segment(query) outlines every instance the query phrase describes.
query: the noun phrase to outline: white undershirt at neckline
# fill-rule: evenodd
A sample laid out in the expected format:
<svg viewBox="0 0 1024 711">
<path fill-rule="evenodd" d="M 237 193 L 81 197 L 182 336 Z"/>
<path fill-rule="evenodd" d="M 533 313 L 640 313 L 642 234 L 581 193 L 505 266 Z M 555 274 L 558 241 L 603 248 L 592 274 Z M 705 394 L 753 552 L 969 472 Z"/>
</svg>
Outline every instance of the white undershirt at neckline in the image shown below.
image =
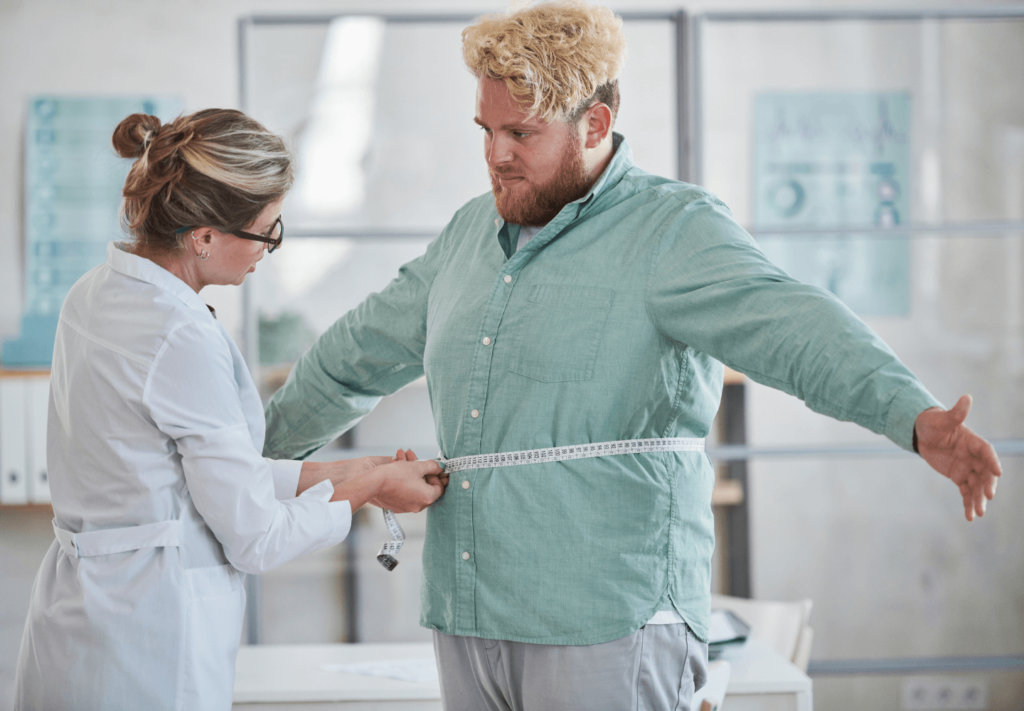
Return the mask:
<svg viewBox="0 0 1024 711">
<path fill-rule="evenodd" d="M 543 226 L 521 226 L 518 240 L 516 250 L 517 251 L 521 249 L 537 234 L 545 227 Z"/>
</svg>

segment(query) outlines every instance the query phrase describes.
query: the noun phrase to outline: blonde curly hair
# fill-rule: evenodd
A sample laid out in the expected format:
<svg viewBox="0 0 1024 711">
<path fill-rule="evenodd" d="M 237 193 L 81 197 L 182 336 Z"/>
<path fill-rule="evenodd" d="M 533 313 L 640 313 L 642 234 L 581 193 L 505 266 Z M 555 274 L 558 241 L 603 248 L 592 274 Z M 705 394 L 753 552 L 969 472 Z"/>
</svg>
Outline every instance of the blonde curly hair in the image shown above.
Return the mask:
<svg viewBox="0 0 1024 711">
<path fill-rule="evenodd" d="M 626 43 L 622 28 L 622 20 L 607 8 L 591 6 L 580 0 L 559 0 L 501 14 L 485 16 L 462 32 L 464 62 L 476 76 L 504 81 L 512 95 L 521 103 L 528 106 L 529 116 L 539 116 L 549 123 L 555 120 L 572 121 L 578 118 L 595 98 L 609 104 L 614 116 L 618 107 L 617 78 L 626 56 Z"/>
</svg>

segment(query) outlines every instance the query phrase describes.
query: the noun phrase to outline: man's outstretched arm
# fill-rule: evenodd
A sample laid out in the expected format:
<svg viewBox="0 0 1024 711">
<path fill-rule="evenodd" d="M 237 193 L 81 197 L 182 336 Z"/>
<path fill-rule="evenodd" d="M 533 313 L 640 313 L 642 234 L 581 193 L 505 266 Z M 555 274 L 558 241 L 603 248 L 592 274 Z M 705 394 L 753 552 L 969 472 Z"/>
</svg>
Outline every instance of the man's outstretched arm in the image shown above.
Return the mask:
<svg viewBox="0 0 1024 711">
<path fill-rule="evenodd" d="M 947 412 L 876 334 L 830 293 L 795 281 L 769 262 L 722 205 L 710 197 L 689 202 L 673 229 L 664 230 L 663 251 L 656 256 L 649 283 L 650 312 L 666 336 L 713 357 L 758 382 L 799 397 L 814 411 L 842 420 L 855 422 L 888 438 L 910 452 L 916 449 L 931 466 L 959 486 L 968 520 L 984 512 L 986 500 L 992 498 L 1000 468 L 992 447 L 963 424 L 971 402 L 968 397 Z"/>
<path fill-rule="evenodd" d="M 991 444 L 963 424 L 972 405 L 971 395 L 963 395 L 950 411 L 932 407 L 919 414 L 915 423 L 915 441 L 921 457 L 939 473 L 949 478 L 961 490 L 966 519 L 973 522 L 974 516 L 984 516 L 987 501 L 994 498 L 998 478 L 1002 473 L 998 458 Z"/>
</svg>

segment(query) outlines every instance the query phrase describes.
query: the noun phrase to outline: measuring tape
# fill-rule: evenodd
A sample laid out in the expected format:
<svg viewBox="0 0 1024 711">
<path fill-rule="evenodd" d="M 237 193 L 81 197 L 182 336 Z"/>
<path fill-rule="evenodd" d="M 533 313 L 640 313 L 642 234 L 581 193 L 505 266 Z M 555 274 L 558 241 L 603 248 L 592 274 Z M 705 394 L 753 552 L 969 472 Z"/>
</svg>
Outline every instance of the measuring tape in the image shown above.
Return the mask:
<svg viewBox="0 0 1024 711">
<path fill-rule="evenodd" d="M 469 455 L 448 460 L 441 456 L 437 459 L 448 474 L 483 468 L 495 468 L 627 454 L 662 452 L 704 452 L 706 440 L 699 438 L 656 438 L 618 441 L 480 455 Z M 405 535 L 393 511 L 384 509 L 383 515 L 392 540 L 384 543 L 377 557 L 378 562 L 390 572 L 398 565 L 397 556 L 405 540 Z"/>
</svg>

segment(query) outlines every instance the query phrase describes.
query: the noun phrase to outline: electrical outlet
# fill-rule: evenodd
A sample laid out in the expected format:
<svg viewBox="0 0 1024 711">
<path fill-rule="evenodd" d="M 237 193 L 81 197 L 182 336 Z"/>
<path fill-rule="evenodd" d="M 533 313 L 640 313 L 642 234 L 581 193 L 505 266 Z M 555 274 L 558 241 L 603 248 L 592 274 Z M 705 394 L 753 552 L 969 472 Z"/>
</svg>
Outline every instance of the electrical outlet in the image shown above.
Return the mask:
<svg viewBox="0 0 1024 711">
<path fill-rule="evenodd" d="M 984 680 L 975 678 L 923 677 L 911 677 L 904 680 L 902 708 L 908 711 L 984 711 L 988 710 L 987 697 L 987 686 Z"/>
</svg>

